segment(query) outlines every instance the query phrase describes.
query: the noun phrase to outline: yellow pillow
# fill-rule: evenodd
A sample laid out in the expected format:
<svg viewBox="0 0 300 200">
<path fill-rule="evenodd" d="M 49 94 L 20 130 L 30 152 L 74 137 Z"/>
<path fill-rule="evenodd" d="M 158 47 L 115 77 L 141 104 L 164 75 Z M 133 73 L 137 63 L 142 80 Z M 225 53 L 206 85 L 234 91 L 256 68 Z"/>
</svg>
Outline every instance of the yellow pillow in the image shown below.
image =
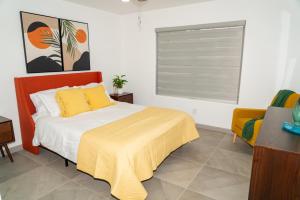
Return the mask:
<svg viewBox="0 0 300 200">
<path fill-rule="evenodd" d="M 91 110 L 88 103 L 86 98 L 82 90 L 80 89 L 70 89 L 66 90 L 61 90 L 56 92 L 56 99 L 58 103 L 61 110 L 61 116 L 64 117 L 70 117 L 81 113 L 86 112 Z"/>
<path fill-rule="evenodd" d="M 100 86 L 89 88 L 82 89 L 87 99 L 91 109 L 94 110 L 106 107 L 114 104 L 115 103 L 111 102 L 107 95 L 106 95 L 104 86 L 100 85 Z"/>
</svg>

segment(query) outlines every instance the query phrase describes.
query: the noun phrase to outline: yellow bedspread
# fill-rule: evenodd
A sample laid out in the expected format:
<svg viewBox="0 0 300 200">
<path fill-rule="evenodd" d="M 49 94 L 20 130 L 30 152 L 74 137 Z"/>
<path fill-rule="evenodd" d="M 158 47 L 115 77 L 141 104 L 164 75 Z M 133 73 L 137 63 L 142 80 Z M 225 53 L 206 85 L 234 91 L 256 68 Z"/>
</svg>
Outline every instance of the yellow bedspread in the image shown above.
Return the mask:
<svg viewBox="0 0 300 200">
<path fill-rule="evenodd" d="M 153 172 L 158 166 L 170 153 L 186 143 L 199 137 L 194 121 L 188 114 L 176 110 L 151 107 L 144 109 L 144 110 L 117 121 L 94 129 L 87 132 L 82 136 L 79 147 L 77 167 L 78 169 L 91 175 L 96 178 L 103 179 L 109 182 L 111 186 L 111 193 L 118 198 L 122 200 L 141 200 L 146 198 L 147 193 L 141 182 L 150 178 L 153 176 Z"/>
</svg>

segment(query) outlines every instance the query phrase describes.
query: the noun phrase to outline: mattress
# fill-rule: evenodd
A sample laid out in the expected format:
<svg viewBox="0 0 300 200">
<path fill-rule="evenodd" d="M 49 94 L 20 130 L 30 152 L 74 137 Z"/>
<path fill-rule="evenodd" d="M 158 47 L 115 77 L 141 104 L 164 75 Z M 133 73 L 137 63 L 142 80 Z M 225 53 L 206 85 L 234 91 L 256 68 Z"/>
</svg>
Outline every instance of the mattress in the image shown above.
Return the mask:
<svg viewBox="0 0 300 200">
<path fill-rule="evenodd" d="M 83 113 L 79 115 L 70 118 L 54 117 L 48 116 L 39 118 L 36 122 L 35 127 L 35 132 L 33 140 L 33 146 L 37 146 L 41 145 L 55 152 L 73 162 L 77 163 L 77 157 L 78 149 L 81 137 L 85 132 L 100 126 L 103 126 L 107 124 L 121 119 L 145 109 L 146 107 L 138 105 L 119 102 L 116 105 L 107 107 L 99 110 Z"/>
</svg>

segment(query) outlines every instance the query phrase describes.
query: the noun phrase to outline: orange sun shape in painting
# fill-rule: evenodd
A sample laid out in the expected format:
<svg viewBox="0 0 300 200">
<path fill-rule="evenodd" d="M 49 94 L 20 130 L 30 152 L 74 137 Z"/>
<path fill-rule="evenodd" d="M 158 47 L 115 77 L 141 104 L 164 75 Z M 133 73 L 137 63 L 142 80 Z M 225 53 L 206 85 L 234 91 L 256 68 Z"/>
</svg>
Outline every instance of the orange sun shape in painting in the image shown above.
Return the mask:
<svg viewBox="0 0 300 200">
<path fill-rule="evenodd" d="M 86 41 L 87 37 L 87 36 L 84 30 L 80 29 L 79 28 L 76 32 L 76 38 L 79 43 L 84 43 Z"/>
<path fill-rule="evenodd" d="M 41 22 L 33 22 L 28 28 L 27 33 L 29 40 L 33 46 L 34 46 L 40 49 L 45 49 L 51 46 L 50 45 L 50 44 L 45 43 L 44 40 L 46 38 L 52 38 L 53 33 L 52 32 L 50 28 L 45 24 Z"/>
</svg>

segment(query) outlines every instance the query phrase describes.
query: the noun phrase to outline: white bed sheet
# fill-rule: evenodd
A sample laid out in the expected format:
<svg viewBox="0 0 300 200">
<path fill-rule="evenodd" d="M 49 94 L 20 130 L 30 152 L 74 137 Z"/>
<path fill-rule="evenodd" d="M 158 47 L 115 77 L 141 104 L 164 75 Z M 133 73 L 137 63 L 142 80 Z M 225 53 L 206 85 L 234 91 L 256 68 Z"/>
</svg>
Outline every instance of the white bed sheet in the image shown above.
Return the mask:
<svg viewBox="0 0 300 200">
<path fill-rule="evenodd" d="M 70 118 L 54 117 L 48 116 L 39 118 L 36 122 L 35 132 L 33 140 L 33 145 L 35 146 L 42 145 L 47 148 L 76 163 L 77 163 L 77 153 L 80 141 L 81 136 L 87 131 L 92 129 L 126 117 L 137 112 L 142 111 L 145 107 L 143 106 L 132 104 L 118 102 L 117 105 L 111 106 L 95 111 L 87 112 Z"/>
</svg>

